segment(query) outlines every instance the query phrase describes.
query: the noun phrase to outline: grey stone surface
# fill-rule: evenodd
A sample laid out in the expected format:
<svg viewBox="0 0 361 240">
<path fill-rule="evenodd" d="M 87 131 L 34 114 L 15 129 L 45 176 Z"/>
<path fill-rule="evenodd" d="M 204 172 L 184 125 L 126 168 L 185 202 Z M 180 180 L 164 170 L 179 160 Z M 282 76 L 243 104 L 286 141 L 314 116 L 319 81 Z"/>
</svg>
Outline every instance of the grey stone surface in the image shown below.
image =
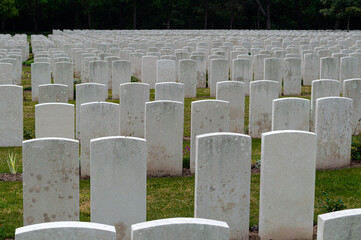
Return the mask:
<svg viewBox="0 0 361 240">
<path fill-rule="evenodd" d="M 44 103 L 58 102 L 63 103 L 67 103 L 68 101 L 68 87 L 67 85 L 59 84 L 42 84 L 44 85 L 39 85 L 39 104 Z"/>
<path fill-rule="evenodd" d="M 224 222 L 212 220 L 196 218 L 175 218 L 171 219 L 164 219 L 145 222 L 132 225 L 132 240 L 143 240 L 164 239 L 181 240 L 185 239 L 194 240 L 200 239 L 215 240 L 229 240 L 229 229 L 228 225 Z"/>
<path fill-rule="evenodd" d="M 195 156 L 196 136 L 202 134 L 216 132 L 229 132 L 229 124 L 230 104 L 229 102 L 220 100 L 201 100 L 199 101 L 193 101 L 191 107 L 191 136 L 190 149 L 191 147 L 190 156 L 190 169 L 193 174 L 195 171 Z"/>
<path fill-rule="evenodd" d="M 44 103 L 35 105 L 35 138 L 54 137 L 67 138 L 74 139 L 74 105 L 65 103 Z"/>
<path fill-rule="evenodd" d="M 262 134 L 261 165 L 260 199 L 259 218 L 259 235 L 261 239 L 277 239 L 281 240 L 302 239 L 312 239 L 313 231 L 314 200 L 315 184 L 315 173 L 317 142 L 317 136 L 313 133 L 302 131 L 285 130 L 283 131 L 274 131 Z"/>
<path fill-rule="evenodd" d="M 6 147 L 21 146 L 23 138 L 23 89 L 21 86 L 11 85 L 0 85 L 0 147 Z"/>
<path fill-rule="evenodd" d="M 349 98 L 337 97 L 324 97 L 316 100 L 315 132 L 317 135 L 317 163 L 316 165 L 317 169 L 331 169 L 349 166 L 351 162 L 350 158 L 351 150 L 352 120 L 353 100 Z"/>
<path fill-rule="evenodd" d="M 360 239 L 361 233 L 361 209 L 349 209 L 347 210 L 337 211 L 319 215 L 318 216 L 317 240 L 355 240 Z"/>
<path fill-rule="evenodd" d="M 80 84 L 76 85 L 76 138 L 80 138 L 80 108 L 81 104 L 91 102 L 105 101 L 105 95 L 106 89 L 104 84 L 92 83 L 83 83 L 85 84 Z"/>
<path fill-rule="evenodd" d="M 79 142 L 75 140 L 60 138 L 42 138 L 25 141 L 23 143 L 23 220 L 25 226 L 38 223 L 60 221 L 79 221 Z"/>
<path fill-rule="evenodd" d="M 145 103 L 149 101 L 149 84 L 141 83 L 126 83 L 120 85 L 120 98 L 119 109 L 120 131 L 120 136 L 128 136 L 139 137 L 144 138 L 145 110 Z"/>
<path fill-rule="evenodd" d="M 205 218 L 218 220 L 226 222 L 230 228 L 230 239 L 248 239 L 249 231 L 250 193 L 251 161 L 251 137 L 246 135 L 226 132 L 224 133 L 210 133 L 197 136 L 195 170 L 196 181 L 195 190 L 195 209 L 194 211 L 195 217 Z"/>
<path fill-rule="evenodd" d="M 274 81 L 264 80 L 258 80 L 250 83 L 249 114 L 249 135 L 253 138 L 260 138 L 262 133 L 265 132 L 271 131 L 272 123 L 272 101 L 278 98 L 279 90 L 278 82 Z"/>
<path fill-rule="evenodd" d="M 84 222 L 67 221 L 65 222 L 57 222 L 43 223 L 17 228 L 15 232 L 15 240 L 47 240 L 51 239 L 56 240 L 61 240 L 65 239 L 70 240 L 116 240 L 116 235 L 114 226 L 111 226 L 103 224 Z"/>
<path fill-rule="evenodd" d="M 91 221 L 94 222 L 107 224 L 115 226 L 118 240 L 131 240 L 131 225 L 140 222 L 146 221 L 146 196 L 147 152 L 147 143 L 144 139 L 120 136 L 118 137 L 108 137 L 92 139 L 91 144 L 90 160 L 91 166 Z"/>
<path fill-rule="evenodd" d="M 169 175 L 174 176 L 181 176 L 183 167 L 183 135 L 184 113 L 184 106 L 182 102 L 170 101 L 154 101 L 145 103 L 145 138 L 147 141 L 148 151 L 147 170 L 148 174 L 155 176 L 165 176 Z"/>
<path fill-rule="evenodd" d="M 272 109 L 272 131 L 283 130 L 294 130 L 309 131 L 309 122 L 310 104 L 310 100 L 301 98 L 295 98 L 289 97 L 291 98 L 285 98 L 277 99 L 273 100 Z"/>
<path fill-rule="evenodd" d="M 119 104 L 104 102 L 91 102 L 87 103 L 81 104 L 80 109 L 80 127 L 81 149 L 81 176 L 90 176 L 90 140 L 94 138 L 104 137 L 109 136 L 119 136 Z"/>
</svg>

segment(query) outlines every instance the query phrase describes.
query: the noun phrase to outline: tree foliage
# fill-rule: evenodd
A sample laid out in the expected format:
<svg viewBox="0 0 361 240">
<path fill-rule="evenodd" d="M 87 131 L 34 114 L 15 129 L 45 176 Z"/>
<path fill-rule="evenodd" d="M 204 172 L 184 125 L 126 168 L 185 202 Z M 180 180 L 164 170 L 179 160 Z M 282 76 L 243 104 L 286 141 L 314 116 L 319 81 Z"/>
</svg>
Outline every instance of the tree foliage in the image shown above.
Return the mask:
<svg viewBox="0 0 361 240">
<path fill-rule="evenodd" d="M 335 20 L 339 28 L 361 28 L 361 21 L 358 21 L 361 14 L 360 0 L 0 0 L 0 14 L 4 31 L 48 31 L 52 29 L 162 29 L 328 29 L 335 26 L 331 19 Z M 5 19 L 7 24 L 4 29 Z"/>
</svg>

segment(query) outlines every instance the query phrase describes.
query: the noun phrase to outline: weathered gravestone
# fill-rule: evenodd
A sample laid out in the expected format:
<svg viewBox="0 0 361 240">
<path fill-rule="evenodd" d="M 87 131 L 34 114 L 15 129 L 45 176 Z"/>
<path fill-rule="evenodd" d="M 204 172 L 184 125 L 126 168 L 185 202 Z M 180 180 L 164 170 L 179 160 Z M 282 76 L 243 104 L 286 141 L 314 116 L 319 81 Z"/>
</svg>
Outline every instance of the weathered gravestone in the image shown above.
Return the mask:
<svg viewBox="0 0 361 240">
<path fill-rule="evenodd" d="M 147 171 L 149 175 L 158 176 L 164 176 L 168 175 L 175 176 L 181 176 L 183 167 L 183 135 L 184 113 L 184 107 L 182 102 L 170 101 L 154 101 L 145 103 L 145 138 L 147 141 L 148 152 Z"/>
<path fill-rule="evenodd" d="M 155 88 L 155 100 L 169 100 L 176 101 L 184 103 L 184 84 L 180 83 L 170 82 L 164 82 L 160 83 L 156 83 Z"/>
<path fill-rule="evenodd" d="M 39 87 L 37 86 L 44 84 L 50 84 L 51 82 L 51 75 L 50 64 L 46 63 L 32 63 L 31 66 L 31 83 L 32 97 L 32 101 L 38 101 L 39 93 Z"/>
<path fill-rule="evenodd" d="M 125 83 L 120 85 L 119 91 L 120 93 L 119 114 L 120 124 L 120 136 L 128 136 L 139 137 L 144 138 L 145 110 L 145 103 L 149 101 L 149 84 L 141 83 Z"/>
<path fill-rule="evenodd" d="M 335 96 L 340 96 L 340 90 L 341 86 L 339 81 L 337 80 L 325 79 L 319 79 L 321 80 L 316 80 L 312 81 L 311 96 L 311 100 L 310 129 L 313 133 L 315 130 L 315 124 L 316 104 L 316 100 L 319 98 Z"/>
<path fill-rule="evenodd" d="M 80 84 L 76 85 L 76 138 L 80 138 L 80 108 L 81 104 L 91 102 L 105 101 L 105 95 L 106 89 L 104 84 L 90 83 L 83 83 L 85 84 Z"/>
<path fill-rule="evenodd" d="M 74 105 L 65 103 L 44 103 L 35 105 L 35 138 L 53 137 L 57 137 L 74 139 Z"/>
<path fill-rule="evenodd" d="M 361 233 L 361 209 L 350 209 L 346 210 L 338 211 L 324 214 L 318 215 L 317 238 L 317 240 L 355 240 L 360 239 Z"/>
<path fill-rule="evenodd" d="M 196 181 L 195 190 L 195 207 L 194 213 L 195 217 L 206 218 L 224 221 L 230 226 L 230 239 L 248 239 L 249 231 L 250 193 L 251 161 L 251 137 L 246 135 L 233 133 L 210 133 L 197 136 L 195 170 Z"/>
<path fill-rule="evenodd" d="M 301 98 L 282 98 L 273 100 L 272 109 L 272 131 L 283 130 L 294 130 L 309 131 L 309 120 L 310 104 L 310 100 Z"/>
<path fill-rule="evenodd" d="M 125 83 L 130 83 L 131 81 L 131 65 L 130 61 L 121 60 L 117 60 L 112 62 L 112 99 L 119 99 L 119 85 Z"/>
<path fill-rule="evenodd" d="M 68 86 L 67 92 L 68 94 L 68 100 L 73 100 L 74 98 L 74 76 L 73 78 L 74 72 L 74 67 L 72 63 L 68 62 L 59 62 L 54 64 L 54 83 L 57 84 L 63 84 Z"/>
<path fill-rule="evenodd" d="M 53 102 L 66 103 L 68 102 L 68 87 L 67 85 L 59 84 L 42 84 L 44 85 L 39 85 L 39 104 L 44 103 L 49 103 Z"/>
<path fill-rule="evenodd" d="M 81 149 L 81 176 L 90 176 L 90 140 L 94 138 L 104 137 L 109 136 L 119 136 L 119 104 L 104 102 L 92 102 L 88 103 L 81 104 L 80 109 L 80 127 Z"/>
<path fill-rule="evenodd" d="M 249 113 L 249 135 L 253 138 L 260 138 L 262 133 L 265 132 L 271 131 L 272 123 L 272 100 L 276 99 L 278 98 L 279 90 L 278 82 L 274 81 L 264 80 L 258 80 L 250 83 Z"/>
<path fill-rule="evenodd" d="M 352 130 L 353 135 L 357 135 L 361 133 L 361 82 L 361 78 L 356 78 L 358 79 L 350 79 L 344 80 L 343 89 L 343 97 L 345 97 L 353 99 L 353 109 L 352 122 L 353 132 Z"/>
<path fill-rule="evenodd" d="M 114 226 L 96 223 L 83 222 L 67 221 L 62 222 L 57 222 L 43 223 L 17 228 L 15 232 L 15 240 L 49 240 L 49 235 L 54 240 L 61 240 L 65 239 L 70 240 L 116 240 L 116 234 Z"/>
<path fill-rule="evenodd" d="M 224 222 L 206 219 L 196 218 L 173 218 L 169 219 L 164 219 L 145 222 L 132 225 L 132 231 L 131 235 L 133 240 L 154 240 L 161 239 L 184 240 L 184 239 L 193 240 L 205 239 L 210 240 L 229 240 L 230 233 L 228 225 Z"/>
<path fill-rule="evenodd" d="M 179 82 L 184 84 L 184 97 L 189 98 L 195 98 L 196 96 L 197 77 L 197 73 L 196 62 L 193 60 L 180 60 L 179 62 L 178 75 L 178 80 Z"/>
<path fill-rule="evenodd" d="M 0 147 L 4 147 L 21 146 L 23 138 L 23 89 L 21 86 L 11 85 L 0 85 Z"/>
<path fill-rule="evenodd" d="M 313 133 L 302 131 L 285 130 L 283 131 L 274 131 L 262 134 L 261 151 L 261 171 L 259 221 L 259 235 L 261 239 L 277 239 L 281 240 L 312 239 L 313 233 L 314 196 L 315 188 L 315 173 L 317 142 L 317 136 Z"/>
<path fill-rule="evenodd" d="M 147 156 L 147 144 L 144 139 L 129 137 L 122 137 L 108 137 L 92 139 L 90 150 L 91 178 L 91 221 L 94 222 L 114 225 L 117 232 L 117 240 L 130 240 L 131 230 L 131 225 L 135 223 L 146 221 L 146 178 Z"/>
<path fill-rule="evenodd" d="M 317 135 L 317 163 L 316 165 L 317 169 L 330 169 L 349 166 L 351 162 L 350 158 L 351 150 L 352 124 L 352 118 L 353 100 L 348 98 L 338 97 L 324 97 L 316 100 L 315 132 Z"/>
<path fill-rule="evenodd" d="M 229 102 L 220 100 L 202 100 L 198 101 L 193 101 L 191 107 L 191 136 L 190 149 L 191 147 L 190 156 L 190 169 L 193 174 L 195 171 L 195 159 L 196 153 L 195 149 L 196 143 L 196 136 L 202 134 L 216 132 L 229 132 L 229 124 L 230 104 Z"/>
<path fill-rule="evenodd" d="M 23 143 L 23 221 L 25 226 L 32 224 L 54 221 L 79 221 L 79 142 L 75 140 L 62 138 L 41 138 L 25 141 Z"/>
<path fill-rule="evenodd" d="M 229 131 L 231 132 L 240 133 L 244 133 L 244 129 L 245 95 L 245 83 L 237 81 L 223 81 L 223 82 L 217 82 L 216 97 L 217 100 L 222 100 L 230 102 L 230 109 L 229 122 L 230 120 Z"/>
</svg>

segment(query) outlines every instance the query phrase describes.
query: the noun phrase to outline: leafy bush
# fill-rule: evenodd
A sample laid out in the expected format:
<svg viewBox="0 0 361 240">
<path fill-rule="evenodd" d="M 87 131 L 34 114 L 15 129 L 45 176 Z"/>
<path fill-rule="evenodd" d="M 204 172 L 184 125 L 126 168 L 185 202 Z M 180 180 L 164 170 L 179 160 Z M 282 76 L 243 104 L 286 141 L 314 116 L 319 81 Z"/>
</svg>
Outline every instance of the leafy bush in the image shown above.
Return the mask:
<svg viewBox="0 0 361 240">
<path fill-rule="evenodd" d="M 257 160 L 257 161 L 254 166 L 256 169 L 260 169 L 261 165 L 261 159 Z"/>
<path fill-rule="evenodd" d="M 32 139 L 34 135 L 33 132 L 28 130 L 29 129 L 24 128 L 23 133 L 23 137 L 25 140 Z"/>
<path fill-rule="evenodd" d="M 352 137 L 351 150 L 351 159 L 354 160 L 361 160 L 361 135 L 357 135 Z"/>
<path fill-rule="evenodd" d="M 335 200 L 329 197 L 329 194 L 326 192 L 322 192 L 322 194 L 325 198 L 326 197 L 324 201 L 321 199 L 318 200 L 318 204 L 316 207 L 320 208 L 321 212 L 326 213 L 330 212 L 339 211 L 345 209 L 346 207 L 343 202 L 342 199 L 339 199 Z"/>
<path fill-rule="evenodd" d="M 131 82 L 140 82 L 138 78 L 134 76 L 131 76 Z"/>
<path fill-rule="evenodd" d="M 7 163 L 11 174 L 16 174 L 17 172 L 17 165 L 16 163 L 17 159 L 17 155 L 12 152 L 13 153 L 9 153 L 8 156 Z"/>
<path fill-rule="evenodd" d="M 26 61 L 25 62 L 24 60 L 22 64 L 26 66 L 31 66 L 32 63 L 34 63 L 34 59 L 30 59 Z"/>
</svg>

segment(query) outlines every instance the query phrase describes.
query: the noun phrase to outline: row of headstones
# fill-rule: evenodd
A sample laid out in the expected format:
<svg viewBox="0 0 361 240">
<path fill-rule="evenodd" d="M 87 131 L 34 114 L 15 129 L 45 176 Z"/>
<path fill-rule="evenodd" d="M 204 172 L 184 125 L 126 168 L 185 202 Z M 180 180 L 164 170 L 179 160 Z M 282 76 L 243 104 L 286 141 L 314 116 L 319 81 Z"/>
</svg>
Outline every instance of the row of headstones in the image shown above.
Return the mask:
<svg viewBox="0 0 361 240">
<path fill-rule="evenodd" d="M 229 227 L 225 222 L 196 218 L 174 218 L 170 219 L 166 219 L 150 221 L 131 225 L 131 240 L 151 240 L 166 239 L 181 240 L 185 239 L 194 240 L 204 239 L 215 240 L 229 240 Z M 15 240 L 47 240 L 49 235 L 55 240 L 61 240 L 65 239 L 72 240 L 116 240 L 116 231 L 114 226 L 96 223 L 78 222 L 56 222 L 52 223 L 43 223 L 17 228 L 15 234 Z M 339 240 L 343 239 L 352 240 L 358 240 L 361 233 L 361 209 L 346 210 L 323 214 L 318 216 L 317 240 Z"/>
<path fill-rule="evenodd" d="M 223 42 L 213 41 L 212 47 L 206 42 L 188 42 L 186 46 L 191 48 L 191 52 L 197 50 L 200 54 L 205 53 L 207 58 L 209 53 L 215 56 L 223 56 L 228 60 L 232 61 L 236 55 L 252 53 L 252 56 L 260 53 L 263 54 L 267 54 L 271 56 L 275 55 L 283 58 L 289 54 L 289 56 L 302 56 L 301 60 L 303 61 L 303 55 L 307 52 L 319 52 L 321 57 L 331 56 L 332 53 L 339 54 L 338 58 L 343 55 L 346 56 L 354 50 L 360 47 L 356 47 L 352 50 L 342 48 L 349 48 L 348 44 L 343 40 L 340 40 L 341 44 L 336 47 L 333 41 L 323 42 L 320 48 L 320 42 L 314 39 L 313 41 L 301 40 L 303 41 L 298 40 L 295 44 L 297 46 L 291 45 L 293 43 L 286 40 L 281 44 L 281 38 L 278 38 L 278 41 L 269 42 L 270 45 L 265 45 L 264 41 L 258 39 L 254 41 L 254 45 L 248 42 L 242 42 L 242 46 L 238 41 Z M 139 53 L 144 50 L 155 53 L 157 50 L 161 54 L 166 54 L 167 52 L 161 52 L 162 48 L 159 51 L 159 47 L 163 46 L 168 46 L 168 49 L 173 50 L 173 49 L 180 50 L 185 44 L 187 41 L 182 42 L 178 41 L 172 48 L 172 44 L 159 42 L 154 44 L 156 47 L 150 47 L 145 43 L 139 44 L 129 43 L 128 45 L 104 42 L 92 45 L 105 52 L 119 53 L 119 49 L 124 49 L 129 51 L 134 50 L 138 51 Z M 174 51 L 171 51 L 169 54 L 174 54 Z M 183 49 L 189 50 L 187 48 L 182 48 Z M 204 49 L 208 51 L 203 52 Z M 175 56 L 178 61 L 177 56 Z"/>
<path fill-rule="evenodd" d="M 171 218 L 169 219 L 155 220 L 131 225 L 131 235 L 121 238 L 117 237 L 115 227 L 110 225 L 95 223 L 69 221 L 65 222 L 43 223 L 17 228 L 15 234 L 15 240 L 48 240 L 50 235 L 52 240 L 117 240 L 121 239 L 128 240 L 150 240 L 167 239 L 180 240 L 184 239 L 195 240 L 199 239 L 218 240 L 229 240 L 229 227 L 225 222 L 207 219 L 195 218 Z"/>
<path fill-rule="evenodd" d="M 347 96 L 354 99 L 354 105 L 352 99 L 341 98 L 332 100 L 341 104 L 341 100 L 346 100 L 347 107 L 333 108 L 338 117 L 326 126 L 329 117 L 333 115 L 325 111 L 326 107 L 321 105 L 322 101 L 318 99 L 320 106 L 318 111 L 315 99 L 330 96 L 339 96 L 339 82 L 335 80 L 323 80 L 313 81 L 314 89 L 321 89 L 316 96 L 312 93 L 312 120 L 318 112 L 318 120 L 315 124 L 319 127 L 311 130 L 319 134 L 323 133 L 325 128 L 331 130 L 319 138 L 319 145 L 318 168 L 332 168 L 350 165 L 350 157 L 351 137 L 352 133 L 356 134 L 360 131 L 357 103 L 360 98 L 357 86 L 359 87 L 361 80 L 345 80 Z M 273 130 L 309 130 L 309 123 L 310 101 L 305 99 L 293 98 L 276 99 L 277 93 L 277 83 L 270 81 L 256 81 L 251 83 L 250 118 L 249 130 L 252 137 L 261 135 L 261 133 Z M 222 101 L 207 100 L 203 101 L 196 101 L 192 103 L 191 146 L 191 170 L 193 170 L 193 155 L 195 135 L 216 131 L 223 131 L 242 132 L 243 127 L 244 103 L 244 90 L 242 82 L 218 82 L 217 100 L 226 100 L 224 108 L 218 106 Z M 101 136 L 106 136 L 114 131 L 126 136 L 145 137 L 147 130 L 146 123 L 147 103 L 149 99 L 149 86 L 141 83 L 120 84 L 122 94 L 119 115 L 120 126 L 116 123 L 118 119 L 108 119 L 114 123 L 106 126 L 115 126 L 101 133 L 94 133 L 91 126 L 85 127 L 82 135 L 79 126 L 77 132 L 82 140 L 84 146 L 82 159 L 86 157 L 88 152 L 87 143 L 94 135 Z M 61 137 L 74 138 L 74 122 L 72 121 L 74 113 L 74 106 L 66 104 L 42 104 L 36 106 L 35 115 L 36 137 Z M 162 83 L 156 92 L 156 100 L 182 100 L 182 85 L 174 83 Z M 173 144 L 167 144 L 168 138 L 162 144 L 164 155 L 153 157 L 162 160 L 176 149 L 178 154 L 174 154 L 171 159 L 176 163 L 177 173 L 167 170 L 164 174 L 181 175 L 181 162 L 182 156 L 180 148 L 176 148 Z M 89 101 L 104 101 L 100 89 L 96 95 L 93 88 L 101 88 L 101 85 L 84 84 L 78 85 L 80 94 L 83 86 L 97 98 Z M 160 129 L 171 129 L 176 125 L 180 130 L 175 133 L 166 135 L 181 140 L 182 134 L 181 121 L 178 125 L 176 121 L 173 126 Z M 81 114 L 82 94 L 77 101 L 78 110 L 77 115 L 78 125 L 82 127 L 82 123 L 78 120 Z M 93 113 L 89 113 L 87 119 L 99 119 L 99 124 L 104 119 L 103 115 L 95 118 Z M 152 133 L 146 137 L 154 136 L 152 143 L 158 138 L 157 134 L 158 128 L 149 127 L 156 130 Z M 327 150 L 335 144 L 343 151 L 332 152 Z M 148 117 L 152 115 L 154 110 L 148 109 Z M 332 99 L 328 99 L 325 106 L 329 106 Z M 182 119 L 183 111 L 177 114 Z M 322 144 L 324 139 L 328 139 L 327 144 Z M 161 117 L 158 112 L 157 121 L 160 121 Z M 161 123 L 166 124 L 168 120 L 163 119 Z M 170 109 L 163 109 L 163 114 Z M 161 111 L 156 107 L 154 111 Z M 340 139 L 347 139 L 347 141 L 340 141 Z M 153 155 L 161 151 L 154 151 Z M 163 160 L 158 163 L 164 165 Z M 152 175 L 158 171 L 151 171 Z M 330 137 L 337 134 L 336 138 Z M 204 104 L 198 106 L 199 102 Z M 156 123 L 147 124 L 151 126 Z M 139 96 L 144 96 L 141 100 Z M 86 164 L 87 160 L 82 163 Z"/>
<path fill-rule="evenodd" d="M 121 99 L 120 104 L 114 104 L 108 115 L 97 114 L 94 106 L 84 113 L 86 117 L 81 117 L 81 104 L 97 101 L 105 101 L 103 84 L 81 84 L 77 86 L 76 130 L 77 136 L 81 138 L 84 146 L 82 159 L 86 159 L 88 142 L 91 138 L 111 135 L 115 133 L 126 136 L 145 137 L 147 133 L 146 125 L 147 121 L 146 114 L 148 105 L 148 127 L 148 139 L 151 144 L 162 141 L 156 138 L 165 139 L 161 146 L 167 150 L 162 156 L 153 156 L 162 160 L 176 149 L 178 154 L 171 154 L 172 158 L 176 163 L 178 175 L 181 174 L 182 153 L 181 148 L 174 145 L 167 139 L 179 139 L 175 142 L 180 146 L 183 133 L 183 108 L 176 107 L 176 102 L 170 102 L 161 107 L 154 103 L 154 109 L 150 107 L 152 102 L 147 103 L 149 99 L 149 85 L 141 83 L 129 83 L 120 85 Z M 349 156 L 350 145 L 348 141 L 338 141 L 344 138 L 350 140 L 352 133 L 358 134 L 360 130 L 359 121 L 359 95 L 360 79 L 344 81 L 345 95 L 355 100 L 343 98 L 350 107 L 331 108 L 340 116 L 326 126 L 327 120 L 332 114 L 325 111 L 326 107 L 321 104 L 320 97 L 339 96 L 340 83 L 335 80 L 322 80 L 314 81 L 311 102 L 311 123 L 316 133 L 322 134 L 325 127 L 331 129 L 323 136 L 332 140 L 333 144 L 344 146 L 342 154 L 325 151 L 334 156 L 341 156 L 340 159 L 329 158 L 327 162 L 343 160 L 341 166 L 345 166 L 350 163 Z M 260 137 L 261 133 L 273 130 L 309 130 L 309 114 L 310 104 L 308 100 L 294 98 L 288 99 L 278 99 L 278 82 L 266 81 L 253 81 L 251 85 L 249 133 L 252 138 Z M 220 131 L 243 132 L 244 114 L 244 83 L 227 81 L 218 83 L 217 100 L 196 101 L 192 103 L 191 142 L 191 171 L 194 166 L 194 144 L 195 136 L 209 132 Z M 59 137 L 74 138 L 74 106 L 70 104 L 50 103 L 35 105 L 35 137 Z M 4 115 L 3 134 L 3 140 L 9 143 L 2 146 L 19 146 L 22 138 L 22 87 L 4 85 L 0 89 L 4 92 L 3 111 L 8 113 Z M 176 101 L 183 106 L 182 84 L 172 83 L 157 84 L 156 100 L 171 100 Z M 52 85 L 40 87 L 46 89 L 57 87 L 65 92 L 65 86 Z M 171 134 L 162 137 L 160 133 L 168 132 L 163 129 L 170 129 Z M 178 120 L 167 119 L 163 116 L 172 116 L 176 114 Z M 320 141 L 319 150 L 332 145 L 324 144 Z M 94 104 L 101 106 L 113 105 L 110 103 Z M 11 140 L 15 141 L 17 145 L 11 145 Z M 324 169 L 332 166 L 326 163 Z M 316 99 L 320 104 L 319 108 L 316 104 Z M 344 129 L 339 133 L 335 133 L 340 129 Z M 327 159 L 327 155 L 319 159 Z M 55 92 L 54 96 L 62 95 Z M 332 135 L 339 136 L 332 139 Z M 151 129 L 157 130 L 151 133 Z M 160 147 L 156 143 L 154 147 Z"/>
<path fill-rule="evenodd" d="M 317 149 L 317 135 L 309 132 L 285 130 L 265 133 L 262 136 L 259 231 L 260 239 L 312 239 L 313 227 L 316 153 Z M 195 217 L 214 219 L 226 222 L 230 228 L 230 239 L 247 239 L 249 231 L 250 190 L 251 166 L 251 138 L 247 135 L 226 132 L 197 135 L 195 185 Z M 115 226 L 117 233 L 117 239 L 129 239 L 131 225 L 146 220 L 146 188 L 147 142 L 143 139 L 131 137 L 113 137 L 91 139 L 90 157 L 91 165 L 91 221 Z M 24 225 L 55 221 L 79 221 L 79 143 L 75 140 L 60 138 L 41 138 L 23 142 L 23 209 Z"/>
</svg>

